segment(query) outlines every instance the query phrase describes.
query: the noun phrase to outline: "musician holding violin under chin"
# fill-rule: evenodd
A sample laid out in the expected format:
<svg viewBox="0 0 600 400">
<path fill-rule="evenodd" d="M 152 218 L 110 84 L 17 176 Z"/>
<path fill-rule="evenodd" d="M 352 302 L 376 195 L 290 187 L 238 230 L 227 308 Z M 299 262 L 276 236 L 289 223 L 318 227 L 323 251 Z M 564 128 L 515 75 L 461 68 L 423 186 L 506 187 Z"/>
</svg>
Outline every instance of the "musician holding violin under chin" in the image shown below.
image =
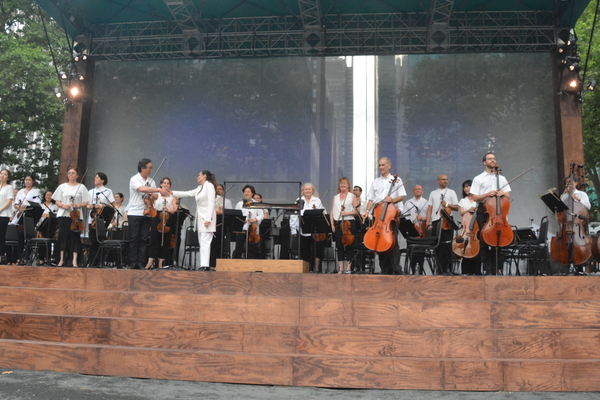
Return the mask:
<svg viewBox="0 0 600 400">
<path fill-rule="evenodd" d="M 352 273 L 350 262 L 354 256 L 353 247 L 354 240 L 356 233 L 356 219 L 355 221 L 356 212 L 359 202 L 358 198 L 349 192 L 350 182 L 348 178 L 344 177 L 339 179 L 337 193 L 332 200 L 332 205 L 330 217 L 331 227 L 336 244 L 338 263 L 338 273 Z M 345 234 L 346 239 L 342 238 Z"/>
<path fill-rule="evenodd" d="M 138 174 L 134 175 L 130 180 L 129 188 L 130 194 L 130 201 L 127 208 L 127 221 L 130 235 L 129 240 L 129 263 L 132 269 L 141 269 L 145 267 L 147 259 L 148 238 L 149 234 L 151 217 L 144 215 L 147 205 L 152 203 L 160 192 L 165 198 L 171 194 L 168 190 L 157 188 L 154 180 L 150 177 L 153 167 L 151 160 L 144 158 L 137 163 Z M 145 196 L 149 197 L 145 203 Z"/>
<path fill-rule="evenodd" d="M 449 180 L 446 174 L 440 174 L 437 179 L 438 183 L 438 188 L 430 193 L 428 203 L 427 218 L 426 225 L 432 224 L 434 232 L 437 228 L 436 224 L 442 223 L 441 242 L 436 250 L 438 258 L 441 264 L 442 272 L 448 274 L 452 274 L 452 251 L 451 242 L 453 238 L 453 230 L 444 224 L 442 218 L 442 208 L 450 215 L 454 211 L 458 211 L 458 199 L 455 191 L 449 188 Z"/>
<path fill-rule="evenodd" d="M 402 180 L 399 176 L 394 182 L 394 177 L 390 173 L 392 165 L 389 158 L 383 156 L 378 163 L 378 168 L 381 175 L 373 181 L 367 195 L 367 211 L 363 214 L 363 218 L 367 218 L 374 208 L 381 203 L 385 202 L 395 204 L 401 202 L 406 193 Z M 379 262 L 382 274 L 388 274 L 401 273 L 399 264 L 400 258 L 400 254 L 397 239 L 395 245 L 391 251 L 384 253 L 378 253 Z M 397 237 L 397 225 L 395 221 L 391 221 L 394 238 Z"/>
<path fill-rule="evenodd" d="M 87 207 L 89 210 L 96 210 L 96 212 L 90 212 L 88 218 L 89 234 L 88 236 L 90 244 L 90 264 L 94 259 L 99 247 L 99 243 L 97 238 L 94 220 L 95 216 L 100 214 L 98 214 L 105 204 L 113 204 L 115 200 L 112 190 L 104 186 L 109 182 L 106 174 L 102 172 L 98 172 L 94 178 L 94 188 L 90 189 L 89 193 L 91 200 Z M 106 224 L 111 221 L 105 221 Z"/>
<path fill-rule="evenodd" d="M 489 152 L 483 156 L 482 160 L 485 168 L 485 171 L 474 178 L 472 183 L 470 192 L 473 196 L 473 201 L 479 203 L 477 214 L 477 222 L 481 230 L 486 221 L 485 210 L 483 204 L 487 198 L 498 196 L 510 199 L 510 193 L 511 189 L 505 177 L 501 175 L 498 176 L 499 182 L 499 187 L 495 170 L 497 166 L 495 154 Z M 501 252 L 497 252 L 482 240 L 480 243 L 480 252 L 483 264 L 483 268 L 484 274 L 491 274 L 496 266 L 501 267 L 503 263 Z M 496 260 L 496 254 L 498 254 L 498 260 Z M 497 272 L 501 274 L 500 268 Z"/>
<path fill-rule="evenodd" d="M 81 253 L 81 234 L 83 222 L 81 210 L 88 205 L 91 200 L 88 190 L 83 184 L 78 183 L 79 173 L 77 167 L 68 167 L 67 174 L 68 181 L 60 185 L 54 192 L 52 196 L 59 208 L 57 213 L 58 221 L 58 246 L 60 253 L 60 259 L 57 265 L 59 267 L 66 266 L 65 254 L 72 253 L 72 267 L 78 267 L 78 254 Z"/>
</svg>

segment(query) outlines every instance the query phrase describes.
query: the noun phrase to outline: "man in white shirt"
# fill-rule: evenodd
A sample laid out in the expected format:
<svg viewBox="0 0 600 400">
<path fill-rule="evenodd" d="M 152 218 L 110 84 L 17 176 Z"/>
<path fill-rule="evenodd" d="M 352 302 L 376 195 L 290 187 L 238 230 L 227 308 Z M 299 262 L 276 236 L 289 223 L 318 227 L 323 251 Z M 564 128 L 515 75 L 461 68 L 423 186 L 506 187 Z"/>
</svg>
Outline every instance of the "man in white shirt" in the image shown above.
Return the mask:
<svg viewBox="0 0 600 400">
<path fill-rule="evenodd" d="M 391 162 L 388 157 L 383 157 L 378 161 L 378 166 L 381 176 L 374 180 L 368 192 L 367 198 L 368 200 L 367 209 L 363 214 L 363 218 L 367 218 L 374 208 L 379 204 L 383 202 L 391 203 L 394 206 L 403 199 L 406 194 L 401 178 L 398 177 L 392 185 L 393 177 L 390 173 L 391 166 Z M 392 251 L 378 254 L 379 262 L 382 274 L 388 274 L 401 273 L 399 262 L 399 250 L 397 238 L 397 227 L 394 221 L 392 223 L 394 236 L 396 243 Z"/>
<path fill-rule="evenodd" d="M 436 229 L 438 224 L 443 224 L 441 212 L 442 208 L 450 208 L 449 215 L 453 211 L 458 211 L 458 199 L 455 191 L 449 188 L 449 180 L 446 174 L 440 174 L 438 177 L 438 189 L 431 192 L 428 202 L 427 219 L 427 225 L 432 224 Z M 442 229 L 440 238 L 441 242 L 437 249 L 437 253 L 443 272 L 447 274 L 452 274 L 452 247 L 453 231 L 450 227 L 449 229 Z"/>
<path fill-rule="evenodd" d="M 496 196 L 510 198 L 510 193 L 511 189 L 505 177 L 501 175 L 497 176 L 494 171 L 497 165 L 496 158 L 494 154 L 490 152 L 483 156 L 482 160 L 485 167 L 485 171 L 474 178 L 472 184 L 470 193 L 473 194 L 473 200 L 479 203 L 477 214 L 477 222 L 482 229 L 486 221 L 485 214 L 484 203 L 487 198 Z M 503 258 L 500 251 L 496 248 L 492 248 L 481 240 L 480 251 L 483 264 L 484 274 L 502 273 L 501 268 L 503 264 Z M 497 180 L 499 178 L 499 185 Z"/>
<path fill-rule="evenodd" d="M 160 193 L 165 198 L 169 196 L 170 192 L 165 189 L 158 189 L 154 181 L 150 176 L 153 168 L 151 160 L 144 158 L 138 162 L 138 173 L 131 178 L 129 186 L 130 192 L 130 200 L 127 210 L 127 220 L 129 227 L 130 240 L 129 245 L 130 252 L 129 263 L 132 269 L 141 269 L 146 265 L 147 257 L 148 238 L 150 227 L 150 217 L 144 215 L 145 206 L 144 197 L 146 195 L 151 196 Z M 150 198 L 149 201 L 153 202 L 154 198 Z"/>
</svg>

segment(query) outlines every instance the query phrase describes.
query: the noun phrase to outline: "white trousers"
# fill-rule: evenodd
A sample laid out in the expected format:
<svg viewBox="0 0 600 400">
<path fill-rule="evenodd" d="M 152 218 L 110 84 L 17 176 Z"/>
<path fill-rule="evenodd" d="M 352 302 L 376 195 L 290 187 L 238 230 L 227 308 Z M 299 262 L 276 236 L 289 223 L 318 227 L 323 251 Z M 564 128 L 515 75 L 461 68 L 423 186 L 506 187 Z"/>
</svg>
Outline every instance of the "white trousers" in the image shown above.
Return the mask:
<svg viewBox="0 0 600 400">
<path fill-rule="evenodd" d="M 211 244 L 214 233 L 212 232 L 198 232 L 198 238 L 200 246 L 200 267 L 209 267 L 210 263 L 210 258 Z"/>
</svg>

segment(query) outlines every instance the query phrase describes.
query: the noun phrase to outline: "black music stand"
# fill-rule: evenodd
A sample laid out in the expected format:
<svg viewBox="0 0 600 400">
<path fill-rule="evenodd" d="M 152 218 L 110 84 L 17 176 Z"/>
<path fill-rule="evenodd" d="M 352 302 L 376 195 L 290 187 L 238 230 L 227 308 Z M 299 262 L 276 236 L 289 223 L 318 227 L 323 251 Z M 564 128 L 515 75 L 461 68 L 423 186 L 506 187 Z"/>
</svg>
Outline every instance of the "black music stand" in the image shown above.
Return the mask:
<svg viewBox="0 0 600 400">
<path fill-rule="evenodd" d="M 540 197 L 547 207 L 551 210 L 556 214 L 560 212 L 568 210 L 569 208 L 558 196 L 555 192 L 550 192 L 546 194 L 541 196 Z"/>
<path fill-rule="evenodd" d="M 180 243 L 181 229 L 182 231 L 183 224 L 190 213 L 189 209 L 181 207 L 178 203 L 178 208 L 173 215 L 169 216 L 169 220 L 166 225 L 171 228 L 172 234 L 175 235 L 175 245 L 173 251 L 172 259 L 173 263 L 172 265 L 163 266 L 163 269 L 171 268 L 175 269 L 179 268 L 178 264 L 178 260 Z"/>
<path fill-rule="evenodd" d="M 221 238 L 221 251 L 220 258 L 223 258 L 223 246 L 224 238 L 225 234 L 229 234 L 231 238 L 231 233 L 238 232 L 243 232 L 243 227 L 245 223 L 245 218 L 241 210 L 235 209 L 223 209 L 223 226 Z"/>
<path fill-rule="evenodd" d="M 328 235 L 333 233 L 330 224 L 330 215 L 323 213 L 324 209 L 315 209 L 313 210 L 305 210 L 303 214 L 300 218 L 301 230 L 303 233 L 318 234 L 324 234 Z M 316 259 L 316 245 L 314 245 L 312 259 Z M 299 255 L 302 254 L 299 247 Z M 320 269 L 324 271 L 322 264 Z M 312 264 L 310 260 L 308 264 Z M 317 267 L 315 264 L 315 271 Z"/>
<path fill-rule="evenodd" d="M 416 238 L 420 236 L 414 225 L 409 219 L 405 218 L 401 218 L 400 220 L 399 229 L 400 232 L 405 239 L 410 238 L 408 237 Z"/>
</svg>

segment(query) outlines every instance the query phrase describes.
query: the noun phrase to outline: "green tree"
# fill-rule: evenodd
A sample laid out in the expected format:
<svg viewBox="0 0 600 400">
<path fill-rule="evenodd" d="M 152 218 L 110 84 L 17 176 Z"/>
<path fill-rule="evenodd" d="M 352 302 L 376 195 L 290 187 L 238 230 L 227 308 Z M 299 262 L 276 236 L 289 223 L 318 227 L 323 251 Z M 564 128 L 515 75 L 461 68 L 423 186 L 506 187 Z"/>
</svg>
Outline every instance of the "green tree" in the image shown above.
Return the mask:
<svg viewBox="0 0 600 400">
<path fill-rule="evenodd" d="M 597 194 L 600 193 L 600 93 L 597 91 L 585 91 L 583 94 L 582 115 L 584 150 L 584 154 L 586 170 L 594 186 L 593 192 Z M 590 48 L 590 38 L 598 0 L 592 0 L 576 24 L 576 30 L 578 38 L 578 49 L 582 58 L 581 65 L 585 66 L 587 60 L 587 69 L 585 72 L 585 80 L 596 79 L 600 78 L 600 37 L 600 20 L 596 21 L 596 27 Z M 598 200 L 592 195 L 594 211 L 598 211 Z"/>
<path fill-rule="evenodd" d="M 0 165 L 7 166 L 15 171 L 13 179 L 19 181 L 27 174 L 34 172 L 38 177 L 40 187 L 53 188 L 57 186 L 58 164 L 60 157 L 61 137 L 64 114 L 64 104 L 54 96 L 53 89 L 59 85 L 58 78 L 42 22 L 42 18 L 47 28 L 51 43 L 61 65 L 66 65 L 69 59 L 67 41 L 60 28 L 45 14 L 41 14 L 35 2 L 24 0 L 3 1 L 0 5 Z"/>
</svg>

